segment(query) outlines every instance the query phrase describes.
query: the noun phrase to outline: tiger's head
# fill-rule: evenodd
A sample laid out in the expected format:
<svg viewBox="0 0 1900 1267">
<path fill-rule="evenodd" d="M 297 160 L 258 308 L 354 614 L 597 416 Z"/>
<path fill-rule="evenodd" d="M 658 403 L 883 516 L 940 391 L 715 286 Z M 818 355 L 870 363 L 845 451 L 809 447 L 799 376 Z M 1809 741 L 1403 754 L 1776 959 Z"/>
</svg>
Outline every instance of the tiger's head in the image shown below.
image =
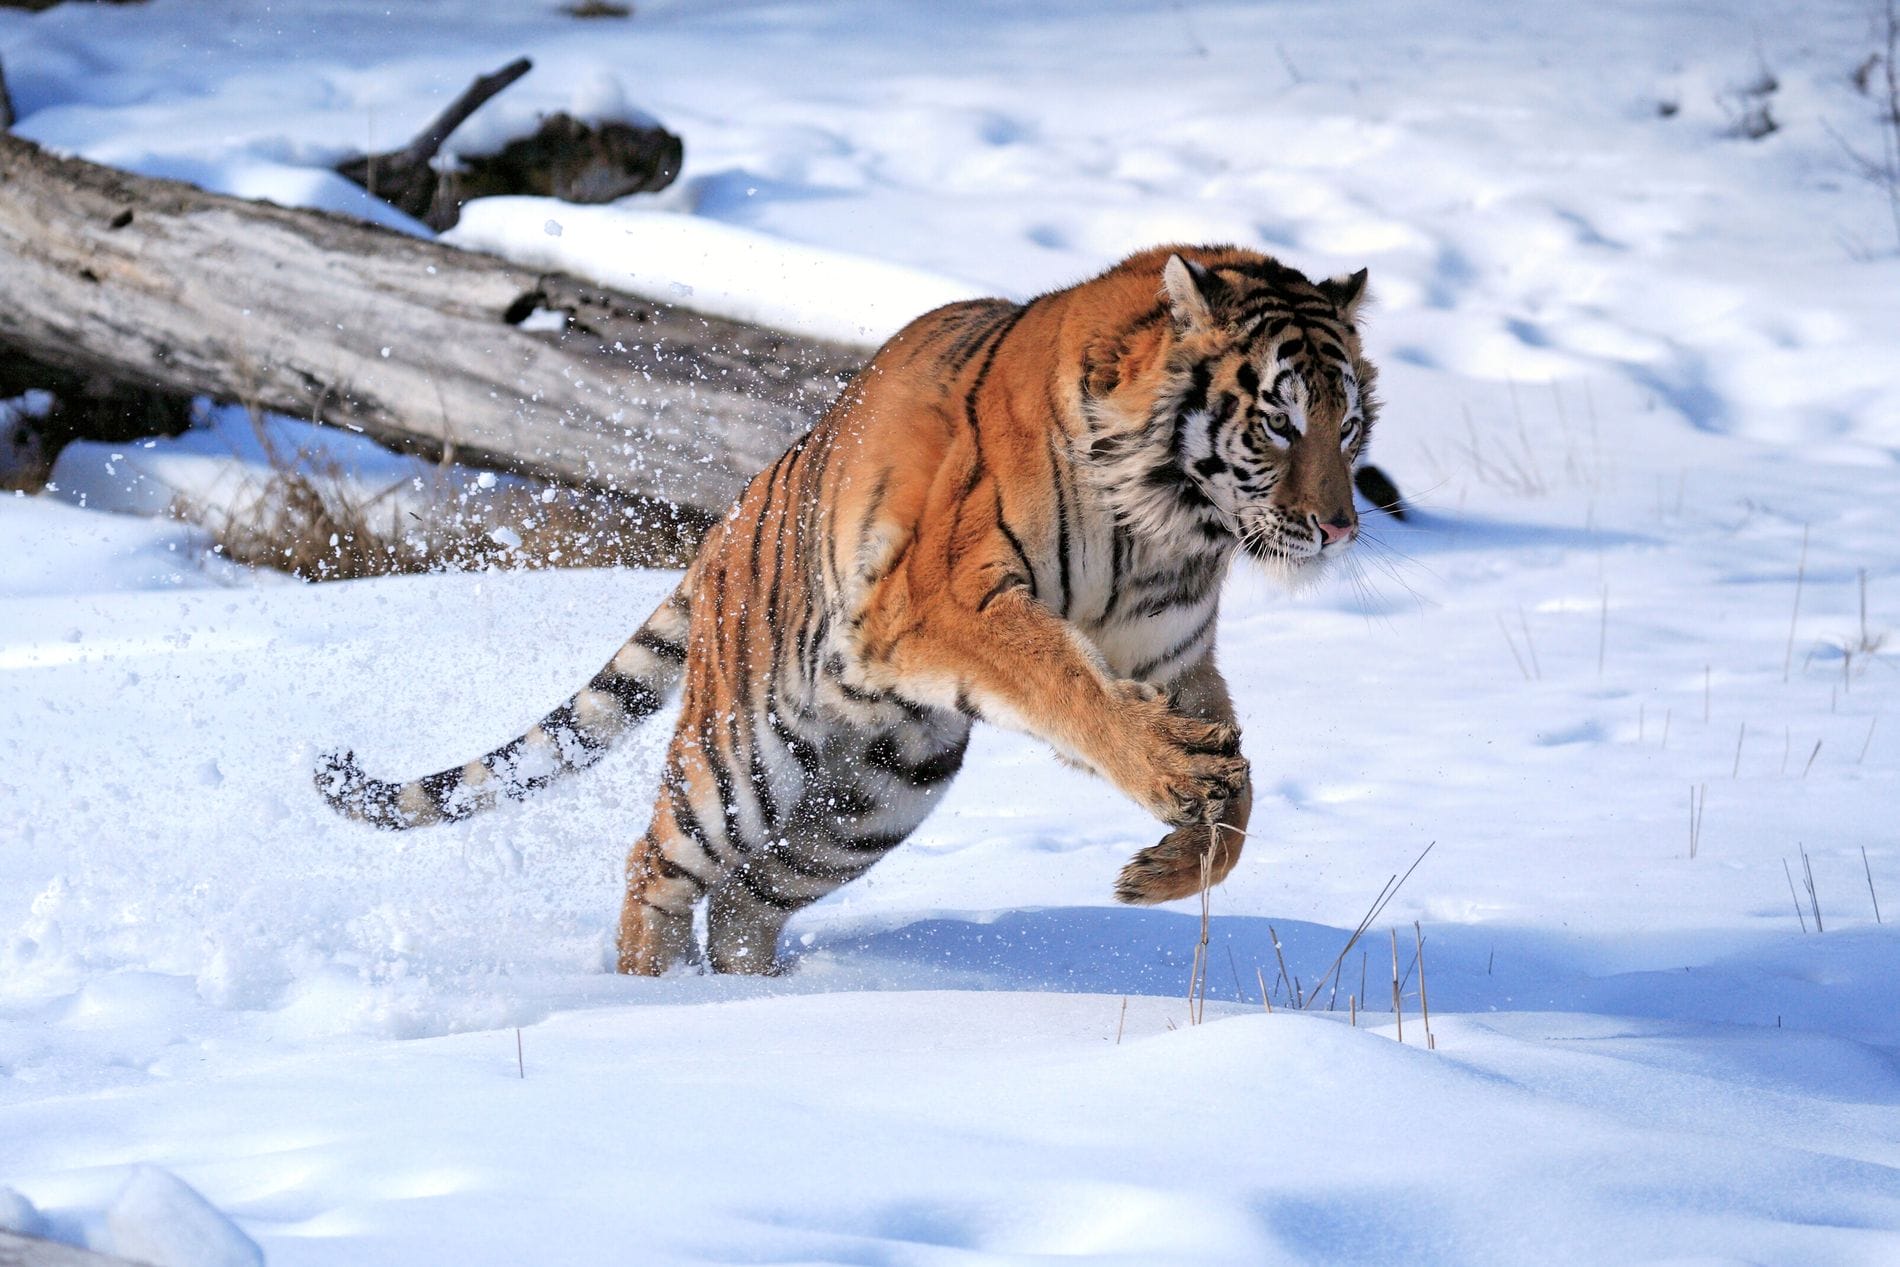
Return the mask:
<svg viewBox="0 0 1900 1267">
<path fill-rule="evenodd" d="M 1147 531 L 1178 537 L 1184 547 L 1239 544 L 1248 554 L 1292 579 L 1310 576 L 1347 549 L 1358 533 L 1352 477 L 1376 418 L 1375 369 L 1364 359 L 1354 320 L 1365 296 L 1366 271 L 1316 282 L 1264 255 L 1226 248 L 1169 254 L 1161 268 L 1161 329 L 1143 374 L 1117 375 L 1114 387 L 1131 398 L 1134 427 L 1108 429 L 1095 446 L 1111 472 L 1110 491 L 1124 516 Z"/>
</svg>

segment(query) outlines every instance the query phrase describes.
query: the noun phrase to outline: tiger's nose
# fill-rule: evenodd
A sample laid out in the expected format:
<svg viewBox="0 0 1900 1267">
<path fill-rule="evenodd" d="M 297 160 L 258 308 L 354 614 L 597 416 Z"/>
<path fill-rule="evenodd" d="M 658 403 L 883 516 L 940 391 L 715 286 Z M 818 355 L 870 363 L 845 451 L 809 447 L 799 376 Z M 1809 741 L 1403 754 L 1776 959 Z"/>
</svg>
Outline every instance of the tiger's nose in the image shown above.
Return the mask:
<svg viewBox="0 0 1900 1267">
<path fill-rule="evenodd" d="M 1346 511 L 1318 524 L 1322 548 L 1350 540 L 1356 535 L 1357 527 L 1356 516 Z"/>
</svg>

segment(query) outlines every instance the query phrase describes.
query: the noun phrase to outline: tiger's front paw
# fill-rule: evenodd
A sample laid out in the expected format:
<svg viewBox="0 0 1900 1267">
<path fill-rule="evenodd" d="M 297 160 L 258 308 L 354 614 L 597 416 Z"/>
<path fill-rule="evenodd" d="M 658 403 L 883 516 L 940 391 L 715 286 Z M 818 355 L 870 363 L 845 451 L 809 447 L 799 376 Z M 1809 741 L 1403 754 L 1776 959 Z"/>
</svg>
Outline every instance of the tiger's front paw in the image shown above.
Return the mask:
<svg viewBox="0 0 1900 1267">
<path fill-rule="evenodd" d="M 1222 882 L 1238 860 L 1242 837 L 1217 825 L 1195 824 L 1176 828 L 1156 844 L 1138 852 L 1119 873 L 1114 890 L 1116 900 L 1131 904 L 1152 904 L 1197 894 L 1205 887 Z"/>
<path fill-rule="evenodd" d="M 1178 827 L 1205 823 L 1248 786 L 1249 766 L 1239 750 L 1239 732 L 1233 725 L 1189 717 L 1174 711 L 1163 697 L 1137 697 L 1130 690 L 1125 706 L 1133 713 L 1144 750 L 1144 767 L 1138 785 L 1128 790 L 1160 819 Z"/>
</svg>

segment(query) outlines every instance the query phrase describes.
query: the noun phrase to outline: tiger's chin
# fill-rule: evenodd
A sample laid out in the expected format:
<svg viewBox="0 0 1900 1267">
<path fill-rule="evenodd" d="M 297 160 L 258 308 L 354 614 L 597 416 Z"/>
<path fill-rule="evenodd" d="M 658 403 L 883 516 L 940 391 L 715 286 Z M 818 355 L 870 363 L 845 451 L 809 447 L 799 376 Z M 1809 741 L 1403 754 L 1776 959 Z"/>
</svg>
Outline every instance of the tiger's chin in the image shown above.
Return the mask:
<svg viewBox="0 0 1900 1267">
<path fill-rule="evenodd" d="M 1254 538 L 1242 541 L 1242 549 L 1269 577 L 1286 589 L 1296 594 L 1309 590 L 1321 581 L 1344 550 L 1339 548 L 1300 553 L 1269 540 Z"/>
</svg>

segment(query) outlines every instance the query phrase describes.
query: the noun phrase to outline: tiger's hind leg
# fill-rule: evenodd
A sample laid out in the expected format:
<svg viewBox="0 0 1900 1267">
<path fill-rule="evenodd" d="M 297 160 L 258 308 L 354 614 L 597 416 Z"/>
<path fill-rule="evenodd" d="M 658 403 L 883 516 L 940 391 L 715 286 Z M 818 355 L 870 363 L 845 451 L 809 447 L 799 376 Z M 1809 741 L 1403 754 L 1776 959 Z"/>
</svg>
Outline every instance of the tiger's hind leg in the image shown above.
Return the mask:
<svg viewBox="0 0 1900 1267">
<path fill-rule="evenodd" d="M 791 913 L 817 898 L 785 894 L 771 881 L 769 868 L 746 865 L 735 870 L 712 891 L 707 904 L 707 955 L 714 972 L 777 976 L 785 968 L 777 953 L 777 942 Z"/>
<path fill-rule="evenodd" d="M 677 964 L 696 960 L 699 954 L 693 931 L 693 910 L 705 886 L 669 860 L 664 849 L 653 841 L 653 828 L 631 851 L 627 867 L 628 886 L 619 926 L 617 971 L 628 974 L 658 976 Z"/>
<path fill-rule="evenodd" d="M 821 760 L 808 745 L 802 760 L 806 781 L 803 797 L 785 815 L 768 846 L 753 853 L 714 887 L 708 905 L 707 952 L 715 972 L 776 973 L 785 969 L 776 947 L 790 915 L 861 876 L 916 829 L 942 796 L 961 764 L 969 733 L 969 719 L 947 711 L 931 712 L 893 702 L 868 705 L 862 701 L 849 738 L 834 736 L 833 752 Z"/>
</svg>

